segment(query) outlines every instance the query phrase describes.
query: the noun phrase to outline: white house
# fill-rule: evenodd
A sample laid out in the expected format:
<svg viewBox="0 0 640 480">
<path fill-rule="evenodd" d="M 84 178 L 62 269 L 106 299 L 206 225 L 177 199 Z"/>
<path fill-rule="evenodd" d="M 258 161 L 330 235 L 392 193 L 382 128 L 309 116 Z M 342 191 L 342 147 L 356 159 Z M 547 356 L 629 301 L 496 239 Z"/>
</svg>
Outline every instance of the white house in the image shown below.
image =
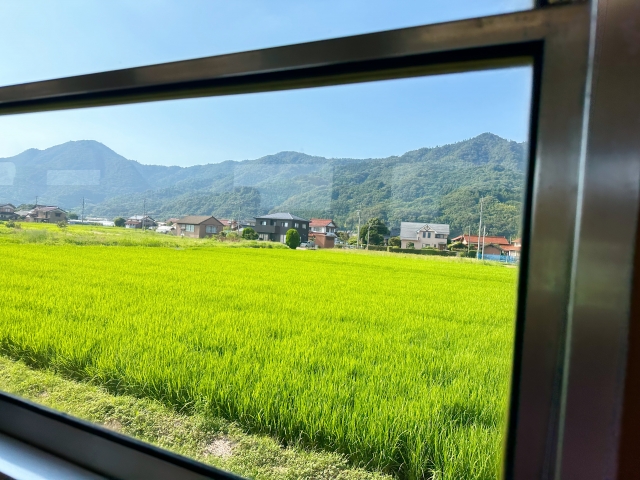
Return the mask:
<svg viewBox="0 0 640 480">
<path fill-rule="evenodd" d="M 448 224 L 419 223 L 411 222 L 401 222 L 400 234 L 401 244 L 401 248 L 409 248 L 412 244 L 415 249 L 420 249 L 424 247 L 432 247 L 441 250 L 445 250 L 447 245 L 447 239 L 450 232 L 450 228 Z"/>
</svg>

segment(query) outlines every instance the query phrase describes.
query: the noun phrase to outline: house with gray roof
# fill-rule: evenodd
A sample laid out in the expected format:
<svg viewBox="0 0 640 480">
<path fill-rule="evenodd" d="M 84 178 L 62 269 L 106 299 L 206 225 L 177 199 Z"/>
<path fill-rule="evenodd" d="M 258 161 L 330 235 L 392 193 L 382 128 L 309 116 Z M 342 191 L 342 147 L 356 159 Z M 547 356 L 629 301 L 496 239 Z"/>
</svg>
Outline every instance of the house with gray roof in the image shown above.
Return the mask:
<svg viewBox="0 0 640 480">
<path fill-rule="evenodd" d="M 309 220 L 287 213 L 275 213 L 256 217 L 255 218 L 256 221 L 254 229 L 258 234 L 260 240 L 275 241 L 285 243 L 286 239 L 286 232 L 290 229 L 295 229 L 299 233 L 301 242 L 308 242 Z"/>
<path fill-rule="evenodd" d="M 448 224 L 423 223 L 409 222 L 401 222 L 400 232 L 401 248 L 412 248 L 420 249 L 426 247 L 436 248 L 440 250 L 445 250 L 447 245 L 447 240 L 450 233 L 450 228 Z"/>
<path fill-rule="evenodd" d="M 212 216 L 199 216 L 191 215 L 179 219 L 175 222 L 176 230 L 176 235 L 181 236 L 195 238 L 201 238 L 210 237 L 222 231 L 225 226 L 219 220 Z"/>
<path fill-rule="evenodd" d="M 15 206 L 11 204 L 0 204 L 0 220 L 12 220 L 16 218 L 17 218 L 17 216 L 15 212 Z"/>
<path fill-rule="evenodd" d="M 128 218 L 125 223 L 125 228 L 136 229 L 142 229 L 143 227 L 146 229 L 156 227 L 157 225 L 156 221 L 148 215 L 135 215 Z"/>
</svg>

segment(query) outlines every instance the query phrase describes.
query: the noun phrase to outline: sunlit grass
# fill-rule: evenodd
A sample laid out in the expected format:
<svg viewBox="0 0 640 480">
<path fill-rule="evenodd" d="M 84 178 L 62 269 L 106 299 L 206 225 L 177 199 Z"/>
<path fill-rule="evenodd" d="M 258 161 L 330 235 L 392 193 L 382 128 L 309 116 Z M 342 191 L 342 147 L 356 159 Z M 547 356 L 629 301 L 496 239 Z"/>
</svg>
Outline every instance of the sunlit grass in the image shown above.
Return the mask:
<svg viewBox="0 0 640 480">
<path fill-rule="evenodd" d="M 91 379 L 114 392 L 154 398 L 185 412 L 191 411 L 234 420 L 248 430 L 268 433 L 284 442 L 345 453 L 353 464 L 408 478 L 486 479 L 497 477 L 507 398 L 515 301 L 516 269 L 444 259 L 323 251 L 209 248 L 108 248 L 92 246 L 3 243 L 2 289 L 1 350 L 37 366 L 47 366 L 76 378 Z"/>
</svg>

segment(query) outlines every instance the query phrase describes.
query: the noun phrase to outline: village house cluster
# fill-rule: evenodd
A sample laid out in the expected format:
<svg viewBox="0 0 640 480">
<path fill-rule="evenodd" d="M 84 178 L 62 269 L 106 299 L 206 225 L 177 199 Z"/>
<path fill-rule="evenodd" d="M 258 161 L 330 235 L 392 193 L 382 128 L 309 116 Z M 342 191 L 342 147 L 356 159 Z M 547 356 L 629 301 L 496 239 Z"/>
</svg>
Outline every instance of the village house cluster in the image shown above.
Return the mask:
<svg viewBox="0 0 640 480">
<path fill-rule="evenodd" d="M 287 230 L 297 229 L 301 241 L 322 248 L 334 248 L 338 239 L 338 227 L 332 219 L 305 219 L 292 214 L 282 212 L 259 216 L 249 221 L 218 219 L 210 215 L 190 215 L 180 218 L 171 218 L 164 222 L 158 222 L 148 215 L 135 215 L 126 219 L 124 227 L 132 229 L 151 229 L 161 233 L 193 238 L 204 238 L 219 234 L 225 230 L 240 232 L 245 228 L 250 227 L 256 231 L 259 240 L 285 243 Z M 521 239 L 510 240 L 502 236 L 479 236 L 464 234 L 449 240 L 450 226 L 446 224 L 411 222 L 401 222 L 400 228 L 392 230 L 390 235 L 385 236 L 385 244 L 391 236 L 399 236 L 401 249 L 413 249 L 434 248 L 442 251 L 447 250 L 449 243 L 458 243 L 482 251 L 485 258 L 492 256 L 519 258 L 521 249 Z M 17 210 L 13 204 L 0 204 L 0 221 L 13 220 L 40 223 L 80 223 L 80 220 L 69 220 L 67 212 L 56 206 L 37 205 L 29 210 Z M 107 226 L 114 226 L 112 221 L 91 218 L 82 220 L 83 223 L 101 224 Z"/>
<path fill-rule="evenodd" d="M 13 220 L 17 220 L 26 222 L 45 223 L 52 223 L 67 222 L 67 213 L 63 210 L 55 206 L 51 206 L 37 205 L 33 208 L 28 210 L 16 210 L 15 206 L 11 204 L 2 204 L 0 207 L 0 220 L 4 221 Z"/>
</svg>

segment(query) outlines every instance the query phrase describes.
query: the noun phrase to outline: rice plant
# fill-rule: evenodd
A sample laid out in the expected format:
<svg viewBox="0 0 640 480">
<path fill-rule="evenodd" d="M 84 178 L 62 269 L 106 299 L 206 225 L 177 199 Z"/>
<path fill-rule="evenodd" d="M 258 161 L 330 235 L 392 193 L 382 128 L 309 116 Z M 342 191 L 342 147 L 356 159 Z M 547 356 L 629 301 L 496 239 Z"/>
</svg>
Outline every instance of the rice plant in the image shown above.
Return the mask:
<svg viewBox="0 0 640 480">
<path fill-rule="evenodd" d="M 516 269 L 467 261 L 357 252 L 227 248 L 157 248 L 2 243 L 0 346 L 3 353 L 75 378 L 90 380 L 115 392 L 154 398 L 183 412 L 197 412 L 233 420 L 248 431 L 268 433 L 283 443 L 341 452 L 355 465 L 409 479 L 489 479 L 497 477 L 506 408 L 514 322 Z"/>
</svg>

